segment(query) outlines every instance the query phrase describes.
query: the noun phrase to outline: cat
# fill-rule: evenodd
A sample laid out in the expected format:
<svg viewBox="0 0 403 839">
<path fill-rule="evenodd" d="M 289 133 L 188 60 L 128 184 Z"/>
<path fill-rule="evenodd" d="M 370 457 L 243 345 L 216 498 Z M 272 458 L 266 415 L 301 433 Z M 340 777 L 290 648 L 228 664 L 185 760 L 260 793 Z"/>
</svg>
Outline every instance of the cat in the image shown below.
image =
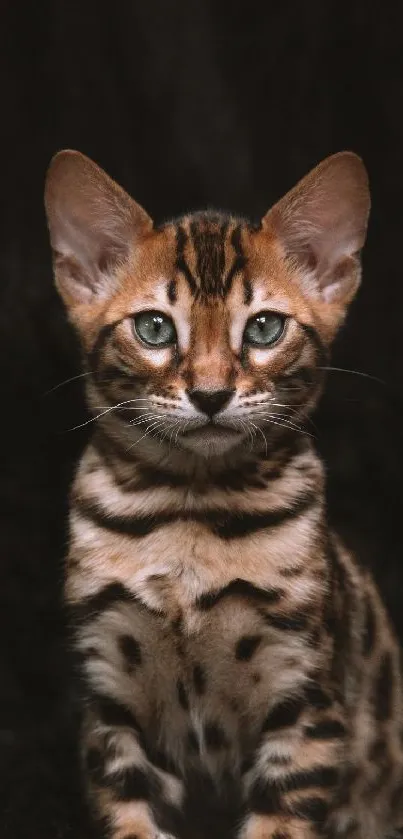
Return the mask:
<svg viewBox="0 0 403 839">
<path fill-rule="evenodd" d="M 330 347 L 360 284 L 360 253 L 365 241 L 371 199 L 364 163 L 352 152 L 339 153 L 322 162 L 268 212 L 259 225 L 221 213 L 198 212 L 160 226 L 93 162 L 78 152 L 62 151 L 53 158 L 47 174 L 45 199 L 56 285 L 81 342 L 88 406 L 96 429 L 80 461 L 71 493 L 70 534 L 65 593 L 80 683 L 82 772 L 94 821 L 107 839 L 146 839 L 216 835 L 249 839 L 312 839 L 319 836 L 382 839 L 403 824 L 402 688 L 398 645 L 373 581 L 329 529 L 326 517 L 324 468 L 314 448 L 308 419 L 321 394 Z"/>
</svg>

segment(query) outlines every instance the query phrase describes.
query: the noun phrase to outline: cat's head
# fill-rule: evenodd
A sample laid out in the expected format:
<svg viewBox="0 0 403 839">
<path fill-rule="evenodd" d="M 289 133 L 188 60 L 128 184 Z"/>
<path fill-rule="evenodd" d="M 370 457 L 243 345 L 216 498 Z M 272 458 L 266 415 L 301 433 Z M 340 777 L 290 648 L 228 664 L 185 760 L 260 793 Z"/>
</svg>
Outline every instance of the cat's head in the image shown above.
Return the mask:
<svg viewBox="0 0 403 839">
<path fill-rule="evenodd" d="M 156 445 L 168 445 L 209 455 L 267 440 L 281 428 L 290 429 L 309 413 L 318 397 L 328 350 L 360 283 L 360 252 L 365 240 L 370 201 L 366 171 L 360 159 L 352 153 L 340 153 L 325 160 L 267 213 L 258 227 L 224 214 L 197 213 L 155 228 L 147 213 L 89 159 L 75 151 L 62 151 L 53 158 L 48 172 L 45 198 L 57 286 L 80 337 L 87 370 L 87 391 L 90 408 L 114 434 L 120 433 L 135 444 L 147 436 Z"/>
</svg>

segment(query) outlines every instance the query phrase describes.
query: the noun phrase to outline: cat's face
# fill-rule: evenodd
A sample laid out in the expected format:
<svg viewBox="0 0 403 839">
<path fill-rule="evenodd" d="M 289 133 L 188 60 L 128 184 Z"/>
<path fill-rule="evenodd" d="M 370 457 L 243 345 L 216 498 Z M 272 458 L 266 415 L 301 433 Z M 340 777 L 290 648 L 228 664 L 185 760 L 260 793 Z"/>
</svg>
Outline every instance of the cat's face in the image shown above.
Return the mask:
<svg viewBox="0 0 403 839">
<path fill-rule="evenodd" d="M 202 451 L 228 448 L 243 439 L 262 441 L 261 428 L 265 434 L 281 425 L 288 429 L 298 422 L 299 412 L 307 408 L 316 394 L 319 377 L 315 375 L 315 366 L 323 364 L 324 348 L 314 311 L 305 302 L 274 242 L 267 242 L 264 235 L 235 220 L 201 215 L 167 226 L 138 247 L 133 265 L 124 267 L 116 295 L 101 307 L 96 322 L 97 352 L 90 357 L 89 366 L 96 375 L 96 385 L 92 384 L 94 408 L 120 403 L 119 418 L 141 432 L 165 436 L 175 444 Z M 101 345 L 98 338 L 106 324 L 114 324 L 106 333 Z M 88 348 L 92 347 L 95 336 L 92 325 Z"/>
<path fill-rule="evenodd" d="M 206 457 L 241 445 L 264 445 L 281 429 L 294 429 L 315 404 L 319 392 L 324 361 L 331 342 L 359 283 L 358 251 L 363 245 L 369 205 L 369 197 L 364 167 L 355 155 L 345 154 L 328 159 L 267 215 L 258 229 L 239 219 L 208 213 L 195 214 L 155 229 L 145 212 L 92 163 L 77 153 L 63 152 L 54 159 L 48 177 L 46 202 L 55 262 L 56 281 L 87 354 L 88 396 L 92 411 L 117 432 L 120 427 L 136 443 L 147 435 L 162 444 L 190 450 Z"/>
</svg>

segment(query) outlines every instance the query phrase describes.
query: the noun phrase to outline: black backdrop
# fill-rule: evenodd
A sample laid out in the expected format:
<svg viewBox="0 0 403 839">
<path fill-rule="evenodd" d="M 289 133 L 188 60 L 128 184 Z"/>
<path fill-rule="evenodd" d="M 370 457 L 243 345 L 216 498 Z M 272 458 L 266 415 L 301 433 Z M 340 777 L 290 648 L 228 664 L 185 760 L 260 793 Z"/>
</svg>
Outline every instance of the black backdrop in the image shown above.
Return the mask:
<svg viewBox="0 0 403 839">
<path fill-rule="evenodd" d="M 66 491 L 84 436 L 67 430 L 85 419 L 80 380 L 52 389 L 78 372 L 77 349 L 52 286 L 42 199 L 44 171 L 53 153 L 63 147 L 79 148 L 100 163 L 159 220 L 189 209 L 212 206 L 258 216 L 315 163 L 331 153 L 349 147 L 363 156 L 370 173 L 374 205 L 364 264 L 364 284 L 334 353 L 333 365 L 370 374 L 373 378 L 338 372 L 329 373 L 328 392 L 316 421 L 318 442 L 328 462 L 330 513 L 336 525 L 376 573 L 401 638 L 403 634 L 403 577 L 401 547 L 403 435 L 401 242 L 403 235 L 403 126 L 401 122 L 403 33 L 399 3 L 358 0 L 311 0 L 305 3 L 222 0 L 128 0 L 107 4 L 96 0 L 2 0 L 0 31 L 1 106 L 0 331 L 1 402 L 0 539 L 0 839 L 88 839 L 78 789 L 73 720 L 65 663 L 63 618 L 60 600 L 63 552 L 66 540 Z"/>
</svg>

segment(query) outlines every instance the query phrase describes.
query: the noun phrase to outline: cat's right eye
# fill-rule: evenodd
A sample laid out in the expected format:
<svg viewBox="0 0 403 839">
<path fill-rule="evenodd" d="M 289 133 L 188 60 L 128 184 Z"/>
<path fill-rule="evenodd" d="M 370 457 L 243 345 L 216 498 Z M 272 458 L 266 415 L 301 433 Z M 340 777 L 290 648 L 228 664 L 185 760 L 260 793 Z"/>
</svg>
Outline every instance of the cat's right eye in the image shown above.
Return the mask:
<svg viewBox="0 0 403 839">
<path fill-rule="evenodd" d="M 174 344 L 177 338 L 176 331 L 173 321 L 166 314 L 156 311 L 146 311 L 138 314 L 134 317 L 134 330 L 141 341 L 151 347 L 160 348 L 169 346 Z"/>
<path fill-rule="evenodd" d="M 244 344 L 254 347 L 261 348 L 266 348 L 272 345 L 282 336 L 285 326 L 285 317 L 277 313 L 268 311 L 262 311 L 249 319 L 246 325 L 244 333 Z"/>
</svg>

